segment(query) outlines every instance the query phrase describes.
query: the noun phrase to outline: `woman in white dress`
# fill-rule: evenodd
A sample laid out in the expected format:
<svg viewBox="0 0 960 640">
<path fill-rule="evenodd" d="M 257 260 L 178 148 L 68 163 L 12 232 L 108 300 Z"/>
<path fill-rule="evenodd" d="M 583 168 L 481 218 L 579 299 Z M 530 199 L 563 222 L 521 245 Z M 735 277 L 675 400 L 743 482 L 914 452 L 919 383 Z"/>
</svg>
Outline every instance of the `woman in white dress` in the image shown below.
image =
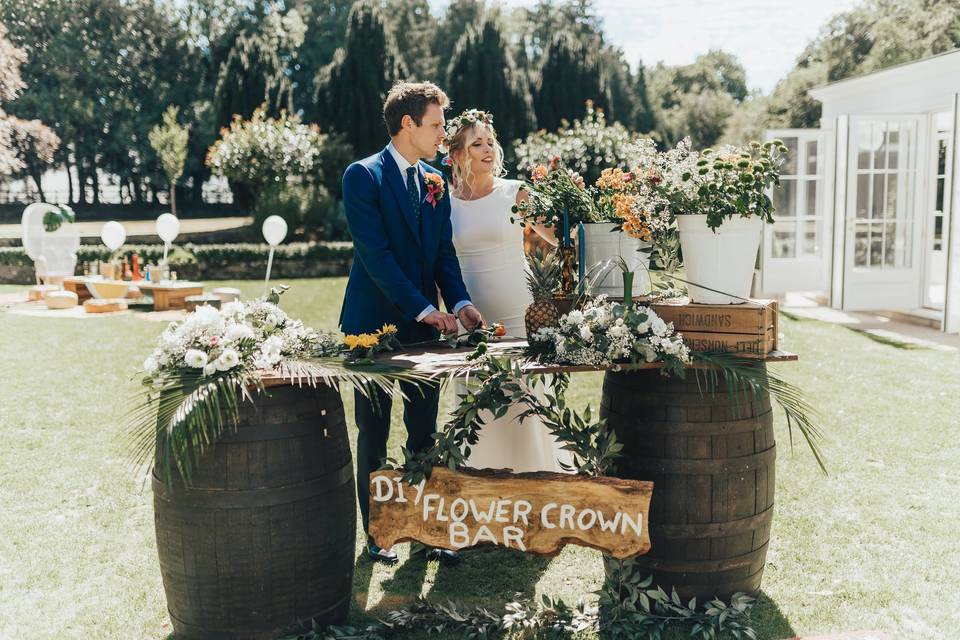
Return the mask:
<svg viewBox="0 0 960 640">
<path fill-rule="evenodd" d="M 523 246 L 523 229 L 511 222 L 511 207 L 527 197 L 519 181 L 503 179 L 503 152 L 496 138 L 491 115 L 471 109 L 448 123 L 447 144 L 452 175 L 451 191 L 453 239 L 465 284 L 474 304 L 488 321 L 504 323 L 507 336 L 525 337 L 524 312 L 533 299 L 526 285 L 527 266 Z M 519 423 L 522 406 L 514 406 L 502 417 L 493 421 L 488 413 L 476 444 L 471 447 L 468 465 L 475 468 L 510 468 L 516 472 L 535 471 L 562 471 L 561 461 L 570 464 L 570 452 L 561 450 L 559 444 L 538 418 L 532 416 Z M 552 244 L 556 243 L 552 230 L 542 227 L 534 229 Z M 458 396 L 465 391 L 465 387 L 459 383 L 456 388 Z"/>
</svg>

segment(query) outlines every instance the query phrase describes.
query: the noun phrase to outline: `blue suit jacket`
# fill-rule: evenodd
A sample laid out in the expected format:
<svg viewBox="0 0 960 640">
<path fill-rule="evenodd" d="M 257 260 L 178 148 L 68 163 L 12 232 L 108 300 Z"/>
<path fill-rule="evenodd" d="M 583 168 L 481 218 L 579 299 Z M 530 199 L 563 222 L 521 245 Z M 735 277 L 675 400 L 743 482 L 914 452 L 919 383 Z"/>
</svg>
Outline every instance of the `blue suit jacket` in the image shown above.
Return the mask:
<svg viewBox="0 0 960 640">
<path fill-rule="evenodd" d="M 426 201 L 427 189 L 420 177 L 420 213 L 422 217 L 422 231 L 418 228 L 417 219 L 398 167 L 388 149 L 352 164 L 344 172 L 342 183 L 345 211 L 354 246 L 354 257 L 340 315 L 340 325 L 343 332 L 350 334 L 375 331 L 385 323 L 397 324 L 399 340 L 406 342 L 427 339 L 438 334 L 427 325 L 416 322 L 416 316 L 431 304 L 439 308 L 437 297 L 438 286 L 448 309 L 469 297 L 463 282 L 459 264 L 452 241 L 451 213 L 449 191 L 445 181 L 445 194 L 436 207 Z M 421 161 L 419 165 L 423 172 L 440 173 Z"/>
</svg>

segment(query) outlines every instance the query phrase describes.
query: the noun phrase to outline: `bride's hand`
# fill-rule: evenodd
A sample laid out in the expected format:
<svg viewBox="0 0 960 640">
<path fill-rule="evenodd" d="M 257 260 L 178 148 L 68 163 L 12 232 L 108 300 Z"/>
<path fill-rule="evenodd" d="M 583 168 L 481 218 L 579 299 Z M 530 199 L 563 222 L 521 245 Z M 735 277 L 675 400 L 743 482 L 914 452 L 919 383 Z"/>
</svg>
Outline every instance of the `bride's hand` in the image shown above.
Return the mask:
<svg viewBox="0 0 960 640">
<path fill-rule="evenodd" d="M 459 311 L 458 316 L 464 327 L 468 330 L 472 330 L 483 326 L 484 321 L 479 311 L 474 305 L 470 304 L 465 306 Z"/>
</svg>

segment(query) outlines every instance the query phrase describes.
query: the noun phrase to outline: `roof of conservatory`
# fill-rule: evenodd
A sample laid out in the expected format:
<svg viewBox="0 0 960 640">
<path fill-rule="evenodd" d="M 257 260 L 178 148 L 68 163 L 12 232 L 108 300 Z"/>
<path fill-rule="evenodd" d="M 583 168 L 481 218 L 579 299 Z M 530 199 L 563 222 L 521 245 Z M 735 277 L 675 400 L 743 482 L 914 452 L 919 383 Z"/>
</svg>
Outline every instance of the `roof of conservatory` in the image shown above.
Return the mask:
<svg viewBox="0 0 960 640">
<path fill-rule="evenodd" d="M 920 82 L 928 80 L 944 80 L 943 73 L 960 73 L 960 47 L 916 60 L 899 64 L 861 75 L 818 86 L 809 90 L 808 94 L 819 101 L 856 93 L 877 91 L 895 85 L 901 85 L 905 82 Z"/>
</svg>

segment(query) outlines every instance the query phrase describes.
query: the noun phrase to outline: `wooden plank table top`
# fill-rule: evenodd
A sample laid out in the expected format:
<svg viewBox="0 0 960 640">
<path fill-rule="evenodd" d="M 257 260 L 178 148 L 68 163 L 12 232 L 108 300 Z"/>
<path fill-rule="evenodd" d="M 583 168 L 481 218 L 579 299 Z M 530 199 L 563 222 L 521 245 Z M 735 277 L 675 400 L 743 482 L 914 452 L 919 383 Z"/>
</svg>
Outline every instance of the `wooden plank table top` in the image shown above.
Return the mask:
<svg viewBox="0 0 960 640">
<path fill-rule="evenodd" d="M 434 376 L 442 376 L 464 370 L 469 363 L 466 358 L 476 350 L 472 347 L 451 348 L 445 343 L 439 342 L 420 345 L 392 352 L 381 353 L 374 359 L 379 363 L 395 366 Z M 658 362 L 631 364 L 616 363 L 608 365 L 562 365 L 542 363 L 527 359 L 520 364 L 525 373 L 537 374 L 585 372 L 642 370 L 663 368 L 663 363 Z M 526 340 L 517 338 L 505 337 L 488 343 L 488 352 L 492 355 L 512 355 L 520 357 L 527 344 Z M 798 355 L 778 350 L 772 351 L 762 358 L 751 357 L 749 361 L 764 362 L 785 362 L 798 360 Z M 688 366 L 696 368 L 709 368 L 708 364 L 694 363 Z"/>
</svg>

